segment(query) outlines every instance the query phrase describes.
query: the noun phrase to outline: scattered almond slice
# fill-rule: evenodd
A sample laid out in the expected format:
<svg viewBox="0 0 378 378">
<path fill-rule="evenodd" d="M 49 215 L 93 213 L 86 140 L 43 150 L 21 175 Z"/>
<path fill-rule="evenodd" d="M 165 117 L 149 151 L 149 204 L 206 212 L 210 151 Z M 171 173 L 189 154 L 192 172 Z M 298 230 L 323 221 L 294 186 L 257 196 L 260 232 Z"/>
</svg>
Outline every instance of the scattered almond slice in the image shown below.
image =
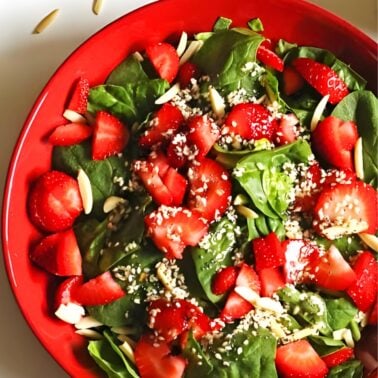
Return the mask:
<svg viewBox="0 0 378 378">
<path fill-rule="evenodd" d="M 157 105 L 161 105 L 168 102 L 173 99 L 176 94 L 180 91 L 180 85 L 181 84 L 177 83 L 170 87 L 170 89 L 157 99 L 155 100 L 155 104 Z"/>
<path fill-rule="evenodd" d="M 322 230 L 322 234 L 328 238 L 328 239 L 333 240 L 338 238 L 344 235 L 348 235 L 356 233 L 360 233 L 367 229 L 368 225 L 366 221 L 363 221 L 359 222 L 352 222 L 352 223 L 341 226 L 333 226 Z"/>
<path fill-rule="evenodd" d="M 280 339 L 285 337 L 286 335 L 286 334 L 282 326 L 272 318 L 270 321 L 270 328 L 272 332 L 276 337 Z"/>
<path fill-rule="evenodd" d="M 243 205 L 236 205 L 236 210 L 239 214 L 243 216 L 247 219 L 257 219 L 259 216 L 256 212 L 249 208 Z"/>
<path fill-rule="evenodd" d="M 349 329 L 347 329 L 344 331 L 343 338 L 348 347 L 353 348 L 354 348 L 355 344 L 352 334 L 351 330 Z"/>
<path fill-rule="evenodd" d="M 128 327 L 124 326 L 125 327 L 112 327 L 111 330 L 113 332 L 120 335 L 128 335 L 133 334 L 134 331 L 132 327 Z"/>
<path fill-rule="evenodd" d="M 171 282 L 170 278 L 166 275 L 167 269 L 166 265 L 163 263 L 159 263 L 157 267 L 157 276 L 165 288 L 169 291 L 173 291 L 173 287 L 171 286 Z"/>
<path fill-rule="evenodd" d="M 255 305 L 255 307 L 264 310 L 277 314 L 281 314 L 285 311 L 284 310 L 280 302 L 268 297 L 260 297 L 256 300 Z"/>
<path fill-rule="evenodd" d="M 75 328 L 78 329 L 87 329 L 102 326 L 103 324 L 94 318 L 90 316 L 84 316 L 86 317 L 82 317 L 76 324 L 75 322 Z"/>
<path fill-rule="evenodd" d="M 87 175 L 84 170 L 80 169 L 78 173 L 77 179 L 78 181 L 79 189 L 83 204 L 84 212 L 85 214 L 89 214 L 92 210 L 93 206 L 93 200 L 92 187 L 89 179 Z"/>
<path fill-rule="evenodd" d="M 362 180 L 364 179 L 363 157 L 363 150 L 362 139 L 363 138 L 359 137 L 354 147 L 354 162 L 356 174 L 357 177 Z"/>
<path fill-rule="evenodd" d="M 98 15 L 100 12 L 103 6 L 103 0 L 94 0 L 93 3 L 92 10 L 95 15 Z"/>
<path fill-rule="evenodd" d="M 320 101 L 316 107 L 314 111 L 313 116 L 311 120 L 310 127 L 311 132 L 313 132 L 318 124 L 325 109 L 329 99 L 330 95 L 328 94 L 329 95 L 325 95 Z"/>
<path fill-rule="evenodd" d="M 176 51 L 179 57 L 181 57 L 185 51 L 187 45 L 188 37 L 187 33 L 184 31 L 183 31 L 180 38 L 178 45 L 176 49 Z"/>
<path fill-rule="evenodd" d="M 78 113 L 70 109 L 66 109 L 63 114 L 63 117 L 69 121 L 75 123 L 82 123 L 86 124 L 87 123 L 87 119 L 85 117 Z"/>
<path fill-rule="evenodd" d="M 372 234 L 363 233 L 359 233 L 358 235 L 365 244 L 371 248 L 376 252 L 378 252 L 378 237 Z"/>
<path fill-rule="evenodd" d="M 238 205 L 244 205 L 248 203 L 248 199 L 246 195 L 242 194 L 238 194 L 234 199 L 233 203 L 235 206 Z"/>
<path fill-rule="evenodd" d="M 135 348 L 136 344 L 136 342 L 132 339 L 126 335 L 118 335 L 117 337 L 120 341 L 125 342 L 125 341 L 133 348 Z"/>
<path fill-rule="evenodd" d="M 110 196 L 104 201 L 103 208 L 104 213 L 108 213 L 115 209 L 117 206 L 123 203 L 125 203 L 125 199 L 121 197 L 115 196 Z"/>
<path fill-rule="evenodd" d="M 53 23 L 53 22 L 57 17 L 60 10 L 58 9 L 56 9 L 52 11 L 39 22 L 35 28 L 33 32 L 33 34 L 38 34 L 43 32 L 49 25 Z"/>
<path fill-rule="evenodd" d="M 131 362 L 135 363 L 135 359 L 133 350 L 129 343 L 126 341 L 124 341 L 123 344 L 119 345 L 119 348 Z"/>
<path fill-rule="evenodd" d="M 137 61 L 142 62 L 144 61 L 144 59 L 142 55 L 139 51 L 136 51 L 132 54 L 133 56 Z"/>
<path fill-rule="evenodd" d="M 244 299 L 253 305 L 255 305 L 260 297 L 258 293 L 257 293 L 253 290 L 247 287 L 241 286 L 236 286 L 234 290 L 239 295 Z"/>
<path fill-rule="evenodd" d="M 181 57 L 180 60 L 180 65 L 184 64 L 187 61 L 202 47 L 203 43 L 203 41 L 198 41 L 191 41 L 188 47 Z"/>
<path fill-rule="evenodd" d="M 61 304 L 55 312 L 55 315 L 60 319 L 65 322 L 70 324 L 74 324 L 78 323 L 85 314 L 85 310 L 84 307 L 74 303 L 69 303 L 67 304 Z"/>
<path fill-rule="evenodd" d="M 94 330 L 90 329 L 78 329 L 80 330 L 76 330 L 75 333 L 93 340 L 99 340 L 103 338 L 103 335 L 100 333 Z"/>
<path fill-rule="evenodd" d="M 318 333 L 317 329 L 308 327 L 309 328 L 304 328 L 298 331 L 296 331 L 292 334 L 287 337 L 289 343 L 290 342 L 300 340 L 305 338 L 309 336 L 315 335 Z"/>
<path fill-rule="evenodd" d="M 220 118 L 224 117 L 225 113 L 225 103 L 223 98 L 216 89 L 212 86 L 210 86 L 209 89 L 209 94 L 211 106 L 214 113 L 217 117 L 218 118 Z"/>
</svg>

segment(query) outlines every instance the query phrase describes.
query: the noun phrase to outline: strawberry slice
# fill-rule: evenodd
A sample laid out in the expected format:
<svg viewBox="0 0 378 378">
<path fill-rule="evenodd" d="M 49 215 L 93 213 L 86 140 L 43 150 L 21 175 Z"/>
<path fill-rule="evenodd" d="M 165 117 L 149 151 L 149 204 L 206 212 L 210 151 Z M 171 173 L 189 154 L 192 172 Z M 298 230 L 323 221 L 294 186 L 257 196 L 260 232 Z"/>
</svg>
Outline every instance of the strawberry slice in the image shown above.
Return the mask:
<svg viewBox="0 0 378 378">
<path fill-rule="evenodd" d="M 209 158 L 203 158 L 200 164 L 197 162 L 190 165 L 188 171 L 188 175 L 190 187 L 189 196 L 189 208 L 193 210 L 197 210 L 203 217 L 209 221 L 211 221 L 218 217 L 222 216 L 228 207 L 230 202 L 231 194 L 231 183 L 229 174 L 227 170 L 223 168 L 220 164 Z"/>
<path fill-rule="evenodd" d="M 235 285 L 238 274 L 238 269 L 234 266 L 229 266 L 219 270 L 215 275 L 213 279 L 211 288 L 213 293 L 216 295 L 220 295 L 224 294 L 234 287 Z"/>
<path fill-rule="evenodd" d="M 194 146 L 189 146 L 187 135 L 185 133 L 179 132 L 173 138 L 170 142 L 167 148 L 167 157 L 171 166 L 176 168 L 180 168 L 184 167 L 189 160 L 195 158 L 196 154 L 196 151 L 194 151 Z"/>
<path fill-rule="evenodd" d="M 197 79 L 200 75 L 200 71 L 199 67 L 195 64 L 191 62 L 187 61 L 180 66 L 178 74 L 178 80 L 180 84 L 180 88 L 184 88 L 188 87 L 191 83 L 191 79 Z"/>
<path fill-rule="evenodd" d="M 293 68 L 289 66 L 285 66 L 282 76 L 282 89 L 284 94 L 288 96 L 292 95 L 296 93 L 303 88 L 305 82 L 301 75 Z"/>
<path fill-rule="evenodd" d="M 376 300 L 370 311 L 368 319 L 368 324 L 371 325 L 377 325 L 378 323 L 378 300 Z"/>
<path fill-rule="evenodd" d="M 52 274 L 61 276 L 82 275 L 82 259 L 75 235 L 72 229 L 69 230 L 49 235 L 43 238 L 36 247 L 31 250 L 30 255 L 31 260 L 39 266 Z"/>
<path fill-rule="evenodd" d="M 280 72 L 284 71 L 284 63 L 282 59 L 274 52 L 270 49 L 263 43 L 264 44 L 261 44 L 257 50 L 256 58 L 262 63 L 267 66 L 272 68 Z"/>
<path fill-rule="evenodd" d="M 58 309 L 60 305 L 67 305 L 73 302 L 72 295 L 76 288 L 83 284 L 83 276 L 79 275 L 78 276 L 74 276 L 67 278 L 62 282 L 59 285 L 55 293 L 55 301 L 54 303 L 55 309 Z"/>
<path fill-rule="evenodd" d="M 93 131 L 92 148 L 92 156 L 93 160 L 102 160 L 108 157 L 121 153 L 128 142 L 130 133 L 127 128 L 114 116 L 104 111 L 97 112 Z"/>
<path fill-rule="evenodd" d="M 323 288 L 337 291 L 346 289 L 356 282 L 357 277 L 354 271 L 335 246 L 332 245 L 326 253 L 311 263 L 310 272 L 311 278 L 315 284 Z"/>
<path fill-rule="evenodd" d="M 321 378 L 327 377 L 328 369 L 324 361 L 319 356 L 307 340 L 300 340 L 278 347 L 277 349 L 275 362 L 278 372 L 282 378 L 290 378 L 294 377 L 298 378 L 302 377 Z"/>
<path fill-rule="evenodd" d="M 58 146 L 68 146 L 80 143 L 88 138 L 92 135 L 92 128 L 84 124 L 76 123 L 68 123 L 70 124 L 63 125 L 56 127 L 50 135 L 48 141 L 52 144 Z"/>
<path fill-rule="evenodd" d="M 333 105 L 334 105 L 341 101 L 349 92 L 347 85 L 338 75 L 335 71 L 325 64 L 321 63 L 309 58 L 300 57 L 293 60 L 292 64 L 294 67 L 309 84 L 323 96 L 328 95 L 330 96 L 328 101 Z"/>
<path fill-rule="evenodd" d="M 166 173 L 163 178 L 163 183 L 172 195 L 172 205 L 178 206 L 182 204 L 186 191 L 188 183 L 186 179 L 171 166 Z"/>
<path fill-rule="evenodd" d="M 184 122 L 184 118 L 179 108 L 169 103 L 165 103 L 154 115 L 152 119 L 149 124 L 149 128 L 140 136 L 139 141 L 140 146 L 144 148 L 149 148 L 166 140 L 171 139 L 181 126 Z"/>
<path fill-rule="evenodd" d="M 341 364 L 354 357 L 354 352 L 353 348 L 345 347 L 327 355 L 321 357 L 323 361 L 324 361 L 328 368 L 332 368 L 333 367 Z"/>
<path fill-rule="evenodd" d="M 292 143 L 297 139 L 299 133 L 296 127 L 299 122 L 298 118 L 292 113 L 290 114 L 286 114 L 282 116 L 277 125 L 274 138 L 276 144 L 281 145 Z"/>
<path fill-rule="evenodd" d="M 179 68 L 179 57 L 177 53 L 175 48 L 170 44 L 165 42 L 158 42 L 160 43 L 155 43 L 148 46 L 145 51 L 148 58 L 151 62 L 156 71 L 162 79 L 166 80 L 170 83 L 174 80 L 178 72 Z"/>
<path fill-rule="evenodd" d="M 87 110 L 88 97 L 90 90 L 89 81 L 85 78 L 81 77 L 75 85 L 69 102 L 67 108 L 80 114 L 85 114 Z"/>
<path fill-rule="evenodd" d="M 358 255 L 353 265 L 353 269 L 358 279 L 347 290 L 347 292 L 360 311 L 366 312 L 374 303 L 377 299 L 378 277 L 378 266 L 373 254 L 367 251 L 364 251 Z"/>
<path fill-rule="evenodd" d="M 121 287 L 113 278 L 110 272 L 108 271 L 96 277 L 89 280 L 81 285 L 76 287 L 72 292 L 72 299 L 76 302 L 82 305 L 86 306 L 90 306 L 103 305 L 108 304 L 122 297 L 126 294 Z"/>
<path fill-rule="evenodd" d="M 254 307 L 247 301 L 234 291 L 232 291 L 228 296 L 225 305 L 220 314 L 220 319 L 226 323 L 230 323 L 237 319 L 240 319 L 250 312 Z"/>
<path fill-rule="evenodd" d="M 188 123 L 189 132 L 188 133 L 188 142 L 196 147 L 197 154 L 196 157 L 198 161 L 202 160 L 206 156 L 220 136 L 220 132 L 218 127 L 212 119 L 207 116 L 198 115 L 191 118 Z"/>
<path fill-rule="evenodd" d="M 174 207 L 160 206 L 159 208 L 145 217 L 145 223 L 147 227 L 147 232 L 158 248 L 165 253 L 167 258 L 172 259 L 182 259 L 184 250 L 186 246 L 196 246 L 202 238 L 207 232 L 208 226 L 198 213 L 182 207 Z"/>
<path fill-rule="evenodd" d="M 30 218 L 34 225 L 45 231 L 52 232 L 57 232 L 65 230 L 71 227 L 77 217 L 81 214 L 83 207 L 78 185 L 77 181 L 69 175 L 59 171 L 49 171 L 38 178 L 32 187 L 28 199 L 28 208 Z"/>
<path fill-rule="evenodd" d="M 356 124 L 351 121 L 346 122 L 333 116 L 328 116 L 318 124 L 312 134 L 312 144 L 317 155 L 327 163 L 337 168 L 344 169 L 354 170 L 353 157 L 353 149 L 359 137 Z"/>
<path fill-rule="evenodd" d="M 141 378 L 182 378 L 187 362 L 187 360 L 180 356 L 175 356 L 171 354 L 171 350 L 166 342 L 162 342 L 151 335 L 144 335 L 137 343 L 134 351 L 135 361 L 139 374 Z"/>
<path fill-rule="evenodd" d="M 286 283 L 282 272 L 280 268 L 264 268 L 258 272 L 259 277 L 261 285 L 261 297 L 270 297 L 276 292 L 280 289 L 284 287 Z"/>
<path fill-rule="evenodd" d="M 283 265 L 285 261 L 285 257 L 282 248 L 281 243 L 277 236 L 273 231 L 270 234 L 264 237 L 257 238 L 252 241 L 252 247 L 254 255 L 255 261 L 255 267 L 258 272 L 263 269 L 268 268 L 273 268 L 278 267 Z"/>
<path fill-rule="evenodd" d="M 377 194 L 374 188 L 368 184 L 359 181 L 355 181 L 348 184 L 338 184 L 328 187 L 322 191 L 319 197 L 314 210 L 314 225 L 318 232 L 331 239 L 344 235 L 363 232 L 374 234 L 377 228 L 378 209 Z"/>
<path fill-rule="evenodd" d="M 221 131 L 222 135 L 238 135 L 247 140 L 257 140 L 265 138 L 271 141 L 276 129 L 276 121 L 271 116 L 267 108 L 260 104 L 250 103 L 242 103 L 234 106 L 231 110 L 226 119 Z"/>
<path fill-rule="evenodd" d="M 252 290 L 258 294 L 260 294 L 261 288 L 261 286 L 259 278 L 253 267 L 243 262 L 240 266 L 240 270 L 236 280 L 236 286 L 244 287 L 248 288 Z"/>
</svg>

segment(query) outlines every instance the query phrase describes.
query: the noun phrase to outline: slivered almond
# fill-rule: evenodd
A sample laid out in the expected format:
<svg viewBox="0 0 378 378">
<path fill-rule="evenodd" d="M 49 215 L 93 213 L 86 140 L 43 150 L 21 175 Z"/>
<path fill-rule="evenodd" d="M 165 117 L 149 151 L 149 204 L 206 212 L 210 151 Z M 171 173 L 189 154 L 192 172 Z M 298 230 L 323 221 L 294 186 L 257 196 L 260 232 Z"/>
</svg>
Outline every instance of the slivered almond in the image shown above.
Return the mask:
<svg viewBox="0 0 378 378">
<path fill-rule="evenodd" d="M 94 318 L 90 316 L 84 316 L 86 317 L 82 317 L 76 324 L 75 322 L 75 328 L 78 329 L 87 329 L 102 326 L 103 324 Z"/>
<path fill-rule="evenodd" d="M 188 47 L 181 57 L 180 60 L 180 65 L 184 64 L 187 61 L 202 47 L 203 43 L 204 42 L 199 40 L 197 41 L 191 41 Z"/>
<path fill-rule="evenodd" d="M 80 114 L 70 109 L 66 109 L 63 114 L 63 117 L 69 121 L 73 122 L 74 123 L 87 123 L 87 119 Z"/>
<path fill-rule="evenodd" d="M 171 87 L 170 88 L 170 89 L 157 99 L 155 100 L 155 104 L 157 105 L 161 105 L 168 102 L 173 99 L 175 95 L 179 92 L 180 88 L 180 84 L 178 82 Z"/>
<path fill-rule="evenodd" d="M 121 197 L 115 196 L 110 196 L 104 201 L 103 208 L 104 213 L 108 213 L 115 209 L 117 206 L 123 203 L 125 203 L 125 199 Z"/>
<path fill-rule="evenodd" d="M 253 290 L 247 287 L 241 286 L 236 286 L 234 290 L 238 294 L 244 299 L 253 305 L 255 305 L 257 301 L 260 297 L 258 293 L 257 293 Z"/>
<path fill-rule="evenodd" d="M 103 6 L 103 0 L 94 0 L 93 3 L 92 10 L 94 14 L 98 15 L 100 12 Z"/>
<path fill-rule="evenodd" d="M 78 329 L 80 330 L 76 330 L 75 333 L 93 340 L 99 340 L 103 338 L 103 335 L 100 333 L 94 330 L 90 329 Z"/>
<path fill-rule="evenodd" d="M 365 233 L 359 233 L 358 235 L 365 244 L 371 248 L 376 252 L 378 252 L 378 239 L 376 235 Z"/>
<path fill-rule="evenodd" d="M 361 222 L 352 222 L 352 223 L 341 226 L 333 226 L 322 230 L 322 234 L 328 238 L 328 239 L 333 240 L 338 238 L 344 235 L 348 235 L 356 233 L 360 233 L 364 231 L 368 228 L 368 224 L 364 221 L 359 221 Z"/>
<path fill-rule="evenodd" d="M 140 62 L 144 61 L 144 59 L 141 53 L 137 51 L 136 51 L 132 54 L 135 59 Z"/>
<path fill-rule="evenodd" d="M 188 37 L 187 33 L 184 31 L 183 31 L 180 38 L 178 45 L 176 49 L 176 51 L 179 57 L 181 57 L 185 51 L 187 45 Z"/>
<path fill-rule="evenodd" d="M 121 327 L 112 327 L 111 330 L 113 332 L 120 335 L 128 335 L 133 334 L 135 330 L 131 327 L 128 327 L 125 326 Z"/>
<path fill-rule="evenodd" d="M 80 169 L 78 173 L 77 179 L 82 200 L 84 211 L 85 214 L 89 214 L 92 210 L 93 206 L 93 200 L 92 187 L 89 179 L 87 175 L 84 170 Z"/>
<path fill-rule="evenodd" d="M 170 278 L 166 275 L 167 268 L 165 264 L 163 263 L 159 263 L 159 264 L 157 267 L 157 276 L 165 288 L 169 291 L 173 291 L 173 287 L 172 287 Z"/>
<path fill-rule="evenodd" d="M 209 89 L 209 94 L 211 106 L 214 113 L 218 118 L 220 118 L 224 117 L 225 113 L 225 103 L 223 98 L 216 89 L 212 86 L 210 86 Z"/>
<path fill-rule="evenodd" d="M 348 347 L 353 348 L 354 348 L 355 344 L 352 334 L 351 330 L 349 329 L 347 329 L 344 331 L 343 338 Z"/>
<path fill-rule="evenodd" d="M 243 205 L 236 205 L 236 210 L 239 214 L 243 216 L 247 219 L 256 219 L 260 216 L 258 214 L 251 209 Z"/>
<path fill-rule="evenodd" d="M 69 303 L 67 304 L 61 304 L 55 312 L 55 315 L 60 319 L 65 322 L 70 324 L 74 324 L 78 323 L 85 314 L 85 310 L 84 307 L 74 303 Z"/>
<path fill-rule="evenodd" d="M 129 343 L 126 341 L 124 341 L 123 344 L 119 345 L 120 350 L 124 353 L 126 357 L 128 357 L 131 362 L 135 363 L 135 359 L 133 350 Z"/>
<path fill-rule="evenodd" d="M 126 341 L 133 349 L 136 345 L 136 342 L 132 339 L 126 335 L 118 335 L 117 337 L 120 341 L 124 342 Z"/>
<path fill-rule="evenodd" d="M 56 9 L 52 11 L 39 22 L 35 28 L 33 32 L 33 34 L 38 34 L 44 31 L 56 18 L 57 17 L 60 10 L 58 9 Z"/>
<path fill-rule="evenodd" d="M 320 101 L 316 107 L 314 111 L 313 116 L 311 120 L 310 127 L 311 132 L 313 132 L 318 124 L 325 109 L 328 102 L 329 96 L 330 98 L 329 94 L 327 95 L 325 95 Z"/>
<path fill-rule="evenodd" d="M 354 147 L 354 162 L 356 174 L 359 179 L 363 180 L 364 178 L 363 156 L 363 150 L 362 139 L 363 138 L 359 137 Z"/>
<path fill-rule="evenodd" d="M 284 310 L 280 302 L 274 300 L 274 299 L 267 297 L 260 297 L 256 300 L 255 305 L 255 307 L 264 310 L 278 314 L 283 314 Z"/>
</svg>

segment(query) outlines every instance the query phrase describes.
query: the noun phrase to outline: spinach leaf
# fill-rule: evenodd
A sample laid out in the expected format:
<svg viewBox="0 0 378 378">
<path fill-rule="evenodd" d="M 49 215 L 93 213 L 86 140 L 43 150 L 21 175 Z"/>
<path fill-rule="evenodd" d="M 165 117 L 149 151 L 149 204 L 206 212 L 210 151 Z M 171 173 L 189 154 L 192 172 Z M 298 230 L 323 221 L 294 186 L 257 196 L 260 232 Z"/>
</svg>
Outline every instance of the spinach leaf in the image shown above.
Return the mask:
<svg viewBox="0 0 378 378">
<path fill-rule="evenodd" d="M 256 32 L 260 32 L 264 31 L 264 29 L 262 21 L 258 18 L 254 18 L 250 20 L 249 19 L 248 24 L 247 22 L 248 26 L 251 30 Z"/>
<path fill-rule="evenodd" d="M 223 17 L 219 17 L 216 21 L 213 27 L 213 31 L 215 32 L 229 29 L 230 25 L 232 24 L 232 20 L 228 18 Z"/>
<path fill-rule="evenodd" d="M 287 208 L 289 204 L 289 192 L 293 184 L 287 178 L 288 176 L 283 174 L 283 165 L 288 162 L 297 163 L 307 163 L 311 152 L 310 146 L 303 140 L 299 140 L 291 144 L 276 148 L 272 150 L 253 152 L 239 161 L 236 166 L 233 172 L 234 176 L 253 201 L 254 206 L 266 216 L 272 218 L 285 218 L 284 212 Z M 271 186 L 279 186 L 280 191 L 270 190 Z"/>
<path fill-rule="evenodd" d="M 328 373 L 327 378 L 359 378 L 363 377 L 363 366 L 361 362 L 357 360 L 349 360 L 349 361 L 331 368 Z"/>
<path fill-rule="evenodd" d="M 310 335 L 309 340 L 314 348 L 320 356 L 323 356 L 334 352 L 344 347 L 345 347 L 345 345 L 342 341 L 333 339 L 332 337 L 321 336 L 315 335 L 317 336 L 311 336 Z"/>
<path fill-rule="evenodd" d="M 248 234 L 247 240 L 249 241 L 259 237 L 266 236 L 271 232 L 275 232 L 279 239 L 283 240 L 285 236 L 286 231 L 281 220 L 277 218 L 271 218 L 267 217 L 260 213 L 258 218 L 249 218 L 245 221 L 247 222 Z"/>
<path fill-rule="evenodd" d="M 355 121 L 357 125 L 359 134 L 362 137 L 363 155 L 364 181 L 370 184 L 376 188 L 378 188 L 378 110 L 378 100 L 372 92 L 368 91 L 357 91 L 359 92 L 354 92 L 345 97 L 335 108 L 331 114 L 346 121 Z"/>
<path fill-rule="evenodd" d="M 228 218 L 222 218 L 219 222 L 213 224 L 206 238 L 206 245 L 202 247 L 196 247 L 191 250 L 191 254 L 193 259 L 197 276 L 200 283 L 207 297 L 212 303 L 216 303 L 221 300 L 224 296 L 218 296 L 213 294 L 211 288 L 212 279 L 215 273 L 223 266 L 231 265 L 231 255 L 236 242 L 235 225 Z"/>
<path fill-rule="evenodd" d="M 334 330 L 345 328 L 347 327 L 349 323 L 353 320 L 358 311 L 356 307 L 349 301 L 343 298 L 336 299 L 325 299 L 328 314 L 327 319 L 329 326 Z"/>
<path fill-rule="evenodd" d="M 327 238 L 316 237 L 315 242 L 322 247 L 327 250 L 332 244 L 340 251 L 344 258 L 348 258 L 354 255 L 358 251 L 363 249 L 363 246 L 359 237 L 355 235 L 351 235 L 346 237 L 341 237 L 337 239 L 333 240 L 325 239 Z"/>
</svg>

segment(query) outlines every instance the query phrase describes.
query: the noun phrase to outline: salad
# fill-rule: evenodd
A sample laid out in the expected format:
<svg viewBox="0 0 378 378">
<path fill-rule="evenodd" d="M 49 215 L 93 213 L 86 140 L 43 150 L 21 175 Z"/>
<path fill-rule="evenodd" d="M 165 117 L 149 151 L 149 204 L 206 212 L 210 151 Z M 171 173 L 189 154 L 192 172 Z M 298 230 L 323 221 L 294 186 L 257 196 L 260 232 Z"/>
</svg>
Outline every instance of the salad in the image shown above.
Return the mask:
<svg viewBox="0 0 378 378">
<path fill-rule="evenodd" d="M 361 76 L 331 53 L 318 47 L 299 46 L 292 41 L 274 41 L 265 36 L 262 20 L 252 18 L 246 27 L 234 27 L 230 19 L 219 16 L 212 29 L 189 37 L 184 31 L 177 45 L 164 41 L 147 45 L 143 51 L 134 52 L 110 73 L 104 85 L 92 86 L 84 76 L 75 81 L 64 113 L 67 123 L 54 129 L 47 138 L 53 147 L 51 170 L 39 176 L 30 188 L 27 204 L 31 221 L 44 235 L 30 251 L 31 261 L 58 279 L 53 311 L 60 320 L 73 324 L 79 334 L 88 337 L 88 352 L 108 377 L 176 378 L 188 377 L 363 377 L 363 366 L 354 349 L 364 327 L 377 324 L 377 292 L 378 164 L 376 150 L 378 131 L 378 101 Z"/>
</svg>

